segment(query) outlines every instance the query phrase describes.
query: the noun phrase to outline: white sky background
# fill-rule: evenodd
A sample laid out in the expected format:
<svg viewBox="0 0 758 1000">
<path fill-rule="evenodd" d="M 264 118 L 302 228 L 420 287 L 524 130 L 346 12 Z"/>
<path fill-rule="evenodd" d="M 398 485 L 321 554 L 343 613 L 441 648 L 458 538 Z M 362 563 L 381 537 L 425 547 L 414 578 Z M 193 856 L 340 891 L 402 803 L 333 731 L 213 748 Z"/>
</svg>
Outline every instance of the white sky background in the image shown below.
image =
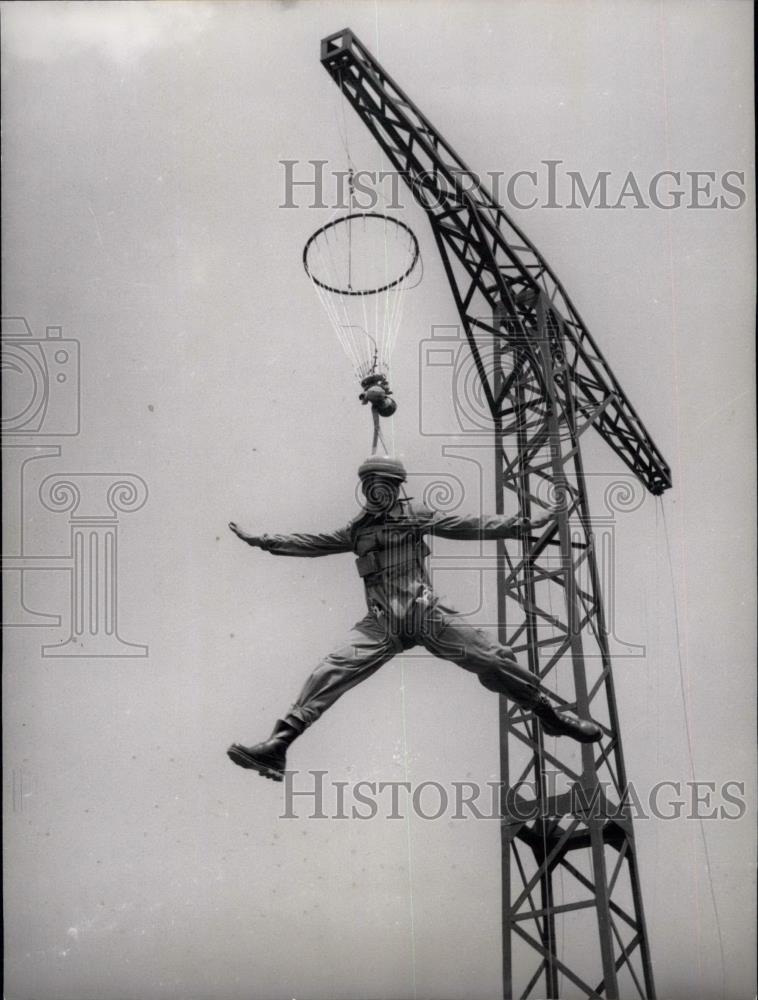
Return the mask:
<svg viewBox="0 0 758 1000">
<path fill-rule="evenodd" d="M 3 4 L 3 313 L 25 316 L 38 337 L 52 324 L 81 342 L 82 431 L 30 478 L 29 497 L 50 472 L 132 472 L 149 484 L 149 502 L 120 523 L 119 628 L 124 639 L 150 644 L 146 659 L 42 659 L 39 645 L 66 637 L 57 629 L 15 629 L 5 634 L 6 992 L 11 1000 L 150 1000 L 312 997 L 493 997 L 499 989 L 499 837 L 494 823 L 281 821 L 281 788 L 232 767 L 223 753 L 230 740 L 261 738 L 293 699 L 310 667 L 362 613 L 362 593 L 350 558 L 275 561 L 238 543 L 225 528 L 229 518 L 260 531 L 333 529 L 353 516 L 355 470 L 371 439 L 349 366 L 301 270 L 302 245 L 329 212 L 283 209 L 282 159 L 323 159 L 344 170 L 336 87 L 318 62 L 320 37 L 350 25 L 474 170 L 537 170 L 550 157 L 592 178 L 600 169 L 647 178 L 664 169 L 753 172 L 751 7 L 748 3 L 469 3 Z M 699 779 L 744 781 L 751 800 L 743 821 L 705 823 L 726 958 L 726 997 L 753 994 L 754 866 L 753 192 L 741 210 L 531 210 L 512 213 L 556 270 L 673 470 L 674 486 L 662 499 L 671 544 L 682 663 Z M 340 702 L 292 749 L 292 767 L 326 769 L 333 779 L 487 780 L 497 774 L 497 700 L 456 667 L 415 655 L 393 662 Z M 689 776 L 671 582 L 660 507 L 650 497 L 617 523 L 617 635 L 648 650 L 643 658 L 618 658 L 615 670 L 628 772 L 641 788 Z M 637 825 L 641 877 L 660 997 L 718 996 L 722 967 L 698 824 L 649 822 Z M 395 368 L 397 446 L 413 470 L 467 476 L 466 462 L 441 455 L 447 439 L 419 433 L 419 346 L 434 324 L 456 324 L 456 312 L 425 219 L 414 205 L 403 216 L 420 235 L 425 281 L 408 295 Z M 67 518 L 27 506 L 26 544 L 39 555 L 66 552 Z M 585 464 L 602 482 L 624 470 L 601 442 L 586 438 Z M 53 573 L 29 595 L 34 607 L 63 614 L 68 592 Z M 362 124 L 347 110 L 353 159 L 372 170 L 381 164 Z M 444 592 L 464 612 L 477 605 L 473 578 L 444 577 Z M 450 424 L 452 406 L 441 382 L 424 422 Z M 27 796 L 14 810 L 13 783 L 23 773 Z M 602 506 L 602 486 L 590 486 L 594 511 Z M 17 529 L 6 513 L 9 547 Z"/>
</svg>

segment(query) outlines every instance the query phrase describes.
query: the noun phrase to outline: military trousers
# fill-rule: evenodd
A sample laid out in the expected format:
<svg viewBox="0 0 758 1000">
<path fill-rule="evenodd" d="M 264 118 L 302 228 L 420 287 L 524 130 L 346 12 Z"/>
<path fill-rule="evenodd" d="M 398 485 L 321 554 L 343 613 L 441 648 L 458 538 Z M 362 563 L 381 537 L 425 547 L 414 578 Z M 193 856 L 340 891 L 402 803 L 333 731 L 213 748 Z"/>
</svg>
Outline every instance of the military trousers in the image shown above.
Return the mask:
<svg viewBox="0 0 758 1000">
<path fill-rule="evenodd" d="M 382 614 L 369 614 L 352 629 L 344 644 L 323 659 L 310 674 L 288 715 L 300 723 L 299 728 L 309 726 L 347 691 L 368 678 L 397 654 L 420 644 L 438 658 L 450 661 L 477 675 L 479 681 L 488 689 L 505 695 L 526 708 L 533 707 L 541 690 L 538 679 L 518 663 L 511 649 L 493 640 L 482 630 L 462 623 L 454 612 L 435 603 L 420 615 L 414 614 L 404 621 L 387 622 Z"/>
</svg>

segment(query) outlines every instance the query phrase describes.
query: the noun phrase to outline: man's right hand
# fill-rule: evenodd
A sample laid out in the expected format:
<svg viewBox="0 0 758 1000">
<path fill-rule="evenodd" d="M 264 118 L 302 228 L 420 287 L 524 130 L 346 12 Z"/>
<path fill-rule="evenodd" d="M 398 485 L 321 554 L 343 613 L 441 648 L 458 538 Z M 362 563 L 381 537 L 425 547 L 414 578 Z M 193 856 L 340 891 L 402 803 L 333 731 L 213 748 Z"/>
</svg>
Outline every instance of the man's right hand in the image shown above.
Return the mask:
<svg viewBox="0 0 758 1000">
<path fill-rule="evenodd" d="M 252 546 L 263 547 L 264 541 L 262 536 L 257 536 L 249 534 L 242 529 L 234 522 L 229 522 L 229 528 L 235 535 L 248 544 Z"/>
</svg>

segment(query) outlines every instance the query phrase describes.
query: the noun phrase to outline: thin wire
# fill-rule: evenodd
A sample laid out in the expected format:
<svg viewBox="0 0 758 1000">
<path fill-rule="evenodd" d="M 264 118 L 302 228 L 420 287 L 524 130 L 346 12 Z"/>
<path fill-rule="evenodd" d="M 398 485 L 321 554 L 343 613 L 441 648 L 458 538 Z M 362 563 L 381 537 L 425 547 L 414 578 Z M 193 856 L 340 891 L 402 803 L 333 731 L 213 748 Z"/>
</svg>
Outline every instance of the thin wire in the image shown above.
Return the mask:
<svg viewBox="0 0 758 1000">
<path fill-rule="evenodd" d="M 374 302 L 374 331 L 378 339 L 379 333 L 379 295 L 373 296 Z"/>
<path fill-rule="evenodd" d="M 354 366 L 359 363 L 359 359 L 356 357 L 354 349 L 343 328 L 344 324 L 342 324 L 336 310 L 334 303 L 327 294 L 314 283 L 313 284 L 314 289 L 326 313 L 342 347 Z"/>
<path fill-rule="evenodd" d="M 353 220 L 351 217 L 353 213 L 355 205 L 354 180 L 354 174 L 352 166 L 349 171 L 349 210 L 347 222 L 348 232 L 348 282 L 347 287 L 349 291 L 352 291 L 352 226 Z"/>
<path fill-rule="evenodd" d="M 327 230 L 323 234 L 323 241 L 320 237 L 314 244 L 318 252 L 322 267 L 324 268 L 325 273 L 336 273 L 336 267 L 329 239 L 331 231 Z M 343 311 L 344 325 L 349 327 L 349 318 L 344 303 L 341 299 L 329 297 L 327 300 L 332 304 L 336 315 L 338 305 L 342 306 Z M 328 251 L 331 270 L 325 266 L 324 254 L 324 250 Z M 331 296 L 325 289 L 319 288 L 319 291 L 324 293 L 325 296 Z"/>
<path fill-rule="evenodd" d="M 350 151 L 349 128 L 345 111 L 345 107 L 347 100 L 344 93 L 342 73 L 340 73 L 339 86 L 339 95 L 337 98 L 338 110 L 335 111 L 338 132 L 341 140 L 347 161 L 349 170 L 353 170 L 354 166 Z M 342 119 L 342 127 L 340 127 L 340 110 Z"/>
<path fill-rule="evenodd" d="M 697 783 L 694 759 L 694 746 L 685 692 L 685 682 L 682 656 L 679 617 L 675 580 L 665 509 L 660 496 L 656 500 L 660 505 L 671 581 L 676 637 L 678 669 L 690 769 L 693 783 Z M 715 917 L 720 954 L 722 999 L 726 997 L 725 952 L 720 918 L 712 873 L 709 850 L 702 816 L 698 816 L 698 821 L 703 845 L 705 864 L 708 880 L 711 900 Z"/>
<path fill-rule="evenodd" d="M 346 101 L 344 94 L 342 74 L 340 74 L 340 95 L 339 102 L 342 114 L 344 133 L 340 132 L 348 166 L 348 179 L 349 191 L 348 212 L 351 216 L 356 208 L 354 181 L 355 168 L 350 149 L 350 139 L 345 107 Z M 348 240 L 348 290 L 352 290 L 352 255 L 353 251 L 352 240 L 352 219 L 348 218 L 347 224 Z M 363 370 L 363 362 L 358 362 L 356 374 L 359 380 L 368 373 Z M 361 301 L 364 306 L 364 327 L 369 327 L 365 315 L 365 306 L 361 295 Z M 347 306 L 340 296 L 345 313 L 347 313 Z M 353 333 L 353 342 L 356 337 Z"/>
<path fill-rule="evenodd" d="M 410 811 L 406 819 L 408 871 L 409 910 L 411 938 L 411 960 L 412 994 L 414 1000 L 418 997 L 416 942 L 414 912 L 412 846 L 410 820 Z M 405 697 L 405 660 L 401 658 L 400 670 L 401 712 L 403 739 L 403 759 L 406 782 L 409 777 L 407 733 L 407 717 Z M 378 58 L 380 53 L 379 34 L 379 9 L 378 0 L 375 0 L 376 48 Z M 386 220 L 384 225 L 385 277 L 388 273 L 386 226 Z M 392 453 L 395 453 L 394 418 L 390 418 L 390 425 L 392 440 Z M 392 345 L 390 343 L 386 358 L 386 369 L 389 376 Z M 384 176 L 383 150 L 380 143 L 380 176 Z M 383 330 L 387 321 L 387 302 L 382 317 Z M 401 490 L 407 501 L 407 495 L 404 484 L 401 484 Z M 384 444 L 385 454 L 388 449 Z"/>
<path fill-rule="evenodd" d="M 343 328 L 344 325 L 337 314 L 336 307 L 333 301 L 319 287 L 314 284 L 314 288 L 321 303 L 330 320 L 331 325 L 335 331 L 339 341 L 345 352 L 354 364 L 357 363 L 352 346 Z"/>
<path fill-rule="evenodd" d="M 369 321 L 367 313 L 366 300 L 366 296 L 359 296 L 364 324 L 364 329 L 368 332 L 369 325 Z M 381 343 L 376 330 L 373 340 L 377 356 L 381 355 Z M 366 231 L 366 218 L 364 215 L 363 222 L 363 226 L 364 238 Z"/>
<path fill-rule="evenodd" d="M 391 357 L 394 349 L 394 345 L 397 335 L 397 327 L 393 337 L 393 329 L 390 325 L 387 329 L 386 370 L 389 376 Z M 375 0 L 375 43 L 378 59 L 380 56 L 379 13 L 379 2 Z M 385 214 L 384 231 L 385 283 L 387 282 L 388 268 L 387 223 Z M 380 164 L 380 177 L 384 178 L 384 159 L 382 143 L 378 143 Z M 390 417 L 390 430 L 392 445 L 392 452 L 395 453 L 395 436 L 394 417 Z M 402 287 L 405 283 L 405 277 L 398 287 L 392 290 L 396 300 L 402 293 Z M 414 941 L 414 968 L 413 972 L 414 990 L 414 998 L 416 994 L 415 946 Z M 387 320 L 387 306 L 393 304 L 391 299 L 390 303 L 385 303 L 385 309 L 383 317 L 383 328 Z"/>
<path fill-rule="evenodd" d="M 334 303 L 324 291 L 314 285 L 318 296 L 336 334 L 340 343 L 351 362 L 354 368 L 360 364 L 360 358 L 358 354 L 353 341 L 350 336 L 350 328 L 349 324 L 342 323 L 337 313 Z"/>
<path fill-rule="evenodd" d="M 399 332 L 402 320 L 402 315 L 405 302 L 405 298 L 406 284 L 409 276 L 407 273 L 398 285 L 396 294 L 392 304 L 392 313 L 388 336 L 389 350 L 390 354 L 394 349 Z M 409 241 L 409 250 L 412 250 L 412 245 Z"/>
<path fill-rule="evenodd" d="M 550 617 L 551 638 L 555 638 L 555 627 L 554 623 L 555 617 L 552 598 L 554 584 L 553 579 L 546 580 Z M 561 910 L 560 946 L 561 950 L 560 961 L 563 966 L 565 951 L 565 910 Z M 556 693 L 560 698 L 561 692 L 561 683 L 562 675 L 558 664 L 556 664 L 555 675 L 555 687 Z M 564 867 L 561 863 L 559 870 L 560 875 L 561 905 L 562 907 L 565 903 Z M 562 968 L 558 974 L 558 991 L 559 997 L 563 991 L 564 977 Z M 557 736 L 554 740 L 554 746 L 557 741 Z M 546 845 L 542 848 L 546 850 Z"/>
<path fill-rule="evenodd" d="M 350 335 L 355 336 L 352 332 L 352 327 L 344 296 L 334 296 L 335 300 L 342 308 L 345 328 L 350 330 Z M 334 258 L 329 238 L 333 230 L 326 230 L 324 233 L 324 242 L 329 253 L 331 265 L 331 274 L 339 274 Z M 321 240 L 318 240 L 319 249 L 321 245 Z M 326 294 L 332 294 L 327 292 Z"/>
<path fill-rule="evenodd" d="M 545 872 L 545 922 L 548 952 L 551 957 L 545 968 L 546 992 L 549 991 L 549 980 L 554 961 L 556 946 L 553 925 L 554 916 L 552 902 L 552 877 L 549 867 Z M 543 794 L 544 789 L 543 778 L 545 768 L 544 761 L 544 734 L 539 731 L 539 724 L 534 717 L 533 725 L 538 753 L 540 791 L 539 798 L 542 814 L 540 818 L 543 852 L 543 859 L 547 859 L 548 853 L 546 827 L 547 819 Z M 552 600 L 548 589 L 548 591 L 552 618 Z M 522 543 L 522 552 L 527 546 Z M 539 644 L 536 655 L 539 656 Z M 552 581 L 548 581 L 549 589 Z"/>
<path fill-rule="evenodd" d="M 404 299 L 403 292 L 407 276 L 406 274 L 394 289 L 388 303 L 388 317 L 386 333 L 387 344 L 394 346 L 394 341 L 399 330 L 398 321 L 399 323 L 398 311 Z M 387 268 L 387 225 L 385 220 L 384 229 L 385 255 L 385 271 Z M 395 237 L 396 243 L 398 238 L 398 227 L 393 227 L 395 230 Z"/>
<path fill-rule="evenodd" d="M 387 297 L 383 318 L 383 336 L 385 340 L 389 339 L 390 332 L 389 315 L 393 302 L 396 298 L 398 293 L 397 286 L 390 290 Z M 385 285 L 388 281 L 389 266 L 388 261 L 387 222 L 386 215 L 383 222 L 383 234 L 384 263 Z M 380 152 L 380 170 L 383 169 Z"/>
<path fill-rule="evenodd" d="M 411 962 L 413 998 L 417 999 L 416 947 L 414 917 L 413 890 L 412 844 L 410 833 L 410 810 L 406 820 L 406 829 L 408 856 L 409 886 L 409 900 L 411 940 Z M 403 753 L 406 782 L 409 776 L 407 740 L 407 729 L 405 695 L 405 674 L 404 661 L 401 657 L 401 713 L 403 737 Z M 375 0 L 375 13 L 376 35 L 375 45 L 378 59 L 380 50 L 379 41 L 379 13 L 378 0 Z M 383 156 L 382 158 L 382 171 L 383 169 Z"/>
</svg>

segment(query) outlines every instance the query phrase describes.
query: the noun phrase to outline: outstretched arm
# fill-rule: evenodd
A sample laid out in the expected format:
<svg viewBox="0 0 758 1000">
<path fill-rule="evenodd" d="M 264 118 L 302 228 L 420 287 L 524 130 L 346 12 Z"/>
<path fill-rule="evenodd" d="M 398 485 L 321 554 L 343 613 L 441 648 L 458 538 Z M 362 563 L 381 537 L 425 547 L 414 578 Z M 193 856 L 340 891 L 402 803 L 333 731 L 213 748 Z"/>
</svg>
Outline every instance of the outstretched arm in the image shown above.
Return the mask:
<svg viewBox="0 0 758 1000">
<path fill-rule="evenodd" d="M 351 543 L 348 529 L 344 528 L 334 532 L 314 534 L 299 533 L 287 535 L 250 535 L 233 522 L 229 522 L 229 527 L 240 539 L 252 546 L 259 547 L 276 555 L 314 557 L 351 551 Z"/>
<path fill-rule="evenodd" d="M 518 516 L 493 515 L 469 516 L 447 515 L 439 513 L 433 513 L 427 529 L 428 533 L 441 537 L 462 540 L 490 540 L 500 538 L 515 538 L 525 531 L 530 531 L 545 527 L 555 516 L 550 514 L 541 518 L 531 520 Z"/>
</svg>

